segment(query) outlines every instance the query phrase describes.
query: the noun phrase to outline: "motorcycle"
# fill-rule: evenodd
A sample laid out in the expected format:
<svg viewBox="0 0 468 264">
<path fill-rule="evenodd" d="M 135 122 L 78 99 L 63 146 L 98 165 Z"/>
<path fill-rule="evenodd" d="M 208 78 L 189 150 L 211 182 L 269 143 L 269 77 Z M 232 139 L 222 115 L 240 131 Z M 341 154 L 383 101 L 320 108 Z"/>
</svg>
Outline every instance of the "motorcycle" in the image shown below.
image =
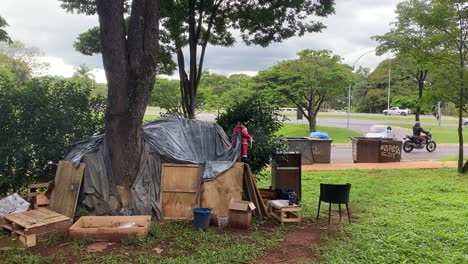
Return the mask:
<svg viewBox="0 0 468 264">
<path fill-rule="evenodd" d="M 405 141 L 403 144 L 403 148 L 404 152 L 408 153 L 412 151 L 414 149 L 422 149 L 425 147 L 428 152 L 432 152 L 435 151 L 437 146 L 435 141 L 432 140 L 432 136 L 431 133 L 427 133 L 425 140 L 421 141 L 418 136 L 406 136 Z"/>
</svg>

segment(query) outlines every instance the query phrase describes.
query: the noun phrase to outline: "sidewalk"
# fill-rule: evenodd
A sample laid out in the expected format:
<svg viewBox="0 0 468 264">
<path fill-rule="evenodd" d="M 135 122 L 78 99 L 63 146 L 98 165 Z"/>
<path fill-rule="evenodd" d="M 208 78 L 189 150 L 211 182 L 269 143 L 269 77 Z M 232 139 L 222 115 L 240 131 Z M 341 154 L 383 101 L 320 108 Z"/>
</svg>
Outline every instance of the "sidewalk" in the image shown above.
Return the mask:
<svg viewBox="0 0 468 264">
<path fill-rule="evenodd" d="M 427 160 L 423 161 L 404 161 L 398 162 L 376 163 L 341 163 L 321 164 L 303 165 L 301 166 L 303 171 L 308 171 L 331 170 L 359 170 L 382 169 L 420 169 L 441 168 L 445 167 L 456 168 L 457 166 L 457 161 L 436 161 Z"/>
</svg>

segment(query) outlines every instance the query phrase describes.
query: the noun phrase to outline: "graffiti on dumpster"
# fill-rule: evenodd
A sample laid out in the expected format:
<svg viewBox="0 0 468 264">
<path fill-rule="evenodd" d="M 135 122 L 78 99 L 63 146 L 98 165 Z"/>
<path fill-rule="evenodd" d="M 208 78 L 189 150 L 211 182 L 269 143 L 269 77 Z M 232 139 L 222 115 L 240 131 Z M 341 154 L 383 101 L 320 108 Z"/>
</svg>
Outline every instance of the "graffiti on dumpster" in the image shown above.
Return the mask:
<svg viewBox="0 0 468 264">
<path fill-rule="evenodd" d="M 391 158 L 399 157 L 401 154 L 400 146 L 398 145 L 391 145 L 381 144 L 380 148 L 381 156 Z"/>
<path fill-rule="evenodd" d="M 320 154 L 320 150 L 319 150 L 318 146 L 314 145 L 312 147 L 312 151 L 313 155 L 319 155 Z"/>
</svg>

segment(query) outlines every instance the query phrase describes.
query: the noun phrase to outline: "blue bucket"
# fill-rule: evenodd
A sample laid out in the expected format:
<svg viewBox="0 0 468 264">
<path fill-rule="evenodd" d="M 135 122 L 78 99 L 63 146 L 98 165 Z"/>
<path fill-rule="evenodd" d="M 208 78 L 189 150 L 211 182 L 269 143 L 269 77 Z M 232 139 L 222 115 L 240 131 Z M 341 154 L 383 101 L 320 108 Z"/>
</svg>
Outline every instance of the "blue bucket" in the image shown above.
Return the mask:
<svg viewBox="0 0 468 264">
<path fill-rule="evenodd" d="M 194 225 L 196 229 L 200 229 L 205 230 L 208 228 L 210 221 L 212 210 L 211 208 L 195 208 L 193 209 L 194 217 Z"/>
</svg>

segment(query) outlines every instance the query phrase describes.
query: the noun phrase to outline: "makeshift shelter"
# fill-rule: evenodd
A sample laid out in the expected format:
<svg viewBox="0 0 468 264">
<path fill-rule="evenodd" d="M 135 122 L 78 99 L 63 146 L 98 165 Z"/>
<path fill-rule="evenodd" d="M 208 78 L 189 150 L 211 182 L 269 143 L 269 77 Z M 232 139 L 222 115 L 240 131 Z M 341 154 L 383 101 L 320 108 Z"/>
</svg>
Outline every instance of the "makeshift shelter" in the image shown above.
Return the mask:
<svg viewBox="0 0 468 264">
<path fill-rule="evenodd" d="M 78 142 L 71 146 L 66 159 L 71 160 L 76 167 L 82 162 L 86 164 L 85 174 L 83 180 L 80 193 L 79 203 L 93 210 L 96 215 L 153 215 L 159 219 L 163 218 L 161 203 L 161 171 L 163 163 L 190 164 L 201 164 L 201 178 L 203 182 L 214 180 L 218 176 L 233 166 L 240 152 L 240 139 L 236 146 L 232 146 L 226 134 L 219 125 L 211 122 L 184 119 L 176 117 L 167 117 L 167 118 L 146 123 L 143 127 L 145 144 L 140 161 L 141 166 L 135 181 L 128 192 L 129 200 L 115 183 L 111 168 L 109 155 L 103 135 L 91 137 L 90 139 Z M 256 194 L 252 190 L 247 193 Z"/>
</svg>

